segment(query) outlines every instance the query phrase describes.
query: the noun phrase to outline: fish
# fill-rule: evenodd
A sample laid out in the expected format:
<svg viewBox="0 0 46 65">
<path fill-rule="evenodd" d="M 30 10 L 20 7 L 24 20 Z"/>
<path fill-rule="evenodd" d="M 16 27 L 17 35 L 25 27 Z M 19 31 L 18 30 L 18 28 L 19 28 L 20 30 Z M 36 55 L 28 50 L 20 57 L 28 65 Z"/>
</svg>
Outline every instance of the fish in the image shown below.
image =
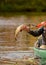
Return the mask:
<svg viewBox="0 0 46 65">
<path fill-rule="evenodd" d="M 23 24 L 19 26 L 18 26 L 15 31 L 15 40 L 18 35 L 22 30 Z"/>
</svg>

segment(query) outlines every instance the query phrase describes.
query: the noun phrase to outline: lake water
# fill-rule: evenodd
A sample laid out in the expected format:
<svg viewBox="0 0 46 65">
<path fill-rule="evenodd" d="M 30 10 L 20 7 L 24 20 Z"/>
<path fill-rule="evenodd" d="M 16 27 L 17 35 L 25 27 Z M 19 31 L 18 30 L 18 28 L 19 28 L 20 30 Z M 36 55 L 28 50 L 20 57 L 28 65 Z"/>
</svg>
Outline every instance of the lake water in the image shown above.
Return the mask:
<svg viewBox="0 0 46 65">
<path fill-rule="evenodd" d="M 18 26 L 22 24 L 28 24 L 26 25 L 31 24 L 32 24 L 32 23 L 36 25 L 42 21 L 45 21 L 46 20 L 46 16 L 28 16 L 20 15 L 22 16 L 9 17 L 5 18 L 7 17 L 0 17 L 0 64 L 3 65 L 16 65 L 16 62 L 17 64 L 18 65 L 22 65 L 22 64 L 26 65 L 26 62 L 21 62 L 19 61 L 17 62 L 16 59 L 22 59 L 27 57 L 28 58 L 33 58 L 34 56 L 33 48 L 35 41 L 36 43 L 37 38 L 32 36 L 33 35 L 31 35 L 24 31 L 20 32 L 17 38 L 17 40 L 15 40 L 15 36 L 13 35 L 15 35 L 15 31 Z M 33 30 L 36 29 L 34 26 Z M 28 62 L 27 65 L 29 64 Z"/>
</svg>

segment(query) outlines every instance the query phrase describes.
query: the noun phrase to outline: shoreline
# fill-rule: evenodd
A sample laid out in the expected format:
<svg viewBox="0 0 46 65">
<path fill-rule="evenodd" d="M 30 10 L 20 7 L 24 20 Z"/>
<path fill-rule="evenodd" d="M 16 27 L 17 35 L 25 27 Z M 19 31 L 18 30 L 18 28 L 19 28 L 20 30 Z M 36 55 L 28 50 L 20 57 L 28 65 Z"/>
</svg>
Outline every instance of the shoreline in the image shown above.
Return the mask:
<svg viewBox="0 0 46 65">
<path fill-rule="evenodd" d="M 0 12 L 0 16 L 8 17 L 19 16 L 23 15 L 28 16 L 46 16 L 46 12 Z"/>
</svg>

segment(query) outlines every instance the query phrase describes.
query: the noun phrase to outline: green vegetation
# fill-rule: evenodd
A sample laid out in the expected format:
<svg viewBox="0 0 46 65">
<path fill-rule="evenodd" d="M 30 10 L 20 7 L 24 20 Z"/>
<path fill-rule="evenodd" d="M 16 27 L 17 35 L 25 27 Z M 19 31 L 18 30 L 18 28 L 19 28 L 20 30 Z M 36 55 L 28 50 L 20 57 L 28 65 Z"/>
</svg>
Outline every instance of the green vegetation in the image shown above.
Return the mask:
<svg viewBox="0 0 46 65">
<path fill-rule="evenodd" d="M 46 0 L 0 0 L 0 12 L 46 12 Z"/>
</svg>

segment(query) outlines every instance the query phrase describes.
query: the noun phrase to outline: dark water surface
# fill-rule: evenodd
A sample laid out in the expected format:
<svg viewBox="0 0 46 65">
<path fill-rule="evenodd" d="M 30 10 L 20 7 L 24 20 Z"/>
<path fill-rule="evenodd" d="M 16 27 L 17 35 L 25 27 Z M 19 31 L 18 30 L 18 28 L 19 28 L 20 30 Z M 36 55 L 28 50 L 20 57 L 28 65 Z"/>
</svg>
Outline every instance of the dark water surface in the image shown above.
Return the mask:
<svg viewBox="0 0 46 65">
<path fill-rule="evenodd" d="M 20 32 L 17 38 L 17 40 L 15 40 L 15 35 L 14 37 L 15 31 L 17 27 L 18 26 L 22 24 L 30 24 L 28 23 L 33 24 L 31 23 L 36 24 L 37 24 L 41 22 L 42 21 L 46 20 L 46 16 L 27 16 L 29 17 L 22 15 L 22 16 L 10 17 L 6 18 L 4 17 L 0 17 L 0 65 L 16 65 L 17 62 L 17 64 L 18 65 L 22 65 L 22 64 L 26 65 L 26 62 L 18 62 L 20 61 L 16 62 L 15 60 L 18 59 L 22 59 L 28 57 L 26 58 L 30 58 L 34 57 L 33 48 L 34 43 L 36 42 L 37 38 L 33 37 L 33 36 L 28 34 L 28 33 L 24 31 Z M 35 27 L 32 29 L 37 29 Z M 29 64 L 28 62 L 27 64 Z"/>
</svg>

